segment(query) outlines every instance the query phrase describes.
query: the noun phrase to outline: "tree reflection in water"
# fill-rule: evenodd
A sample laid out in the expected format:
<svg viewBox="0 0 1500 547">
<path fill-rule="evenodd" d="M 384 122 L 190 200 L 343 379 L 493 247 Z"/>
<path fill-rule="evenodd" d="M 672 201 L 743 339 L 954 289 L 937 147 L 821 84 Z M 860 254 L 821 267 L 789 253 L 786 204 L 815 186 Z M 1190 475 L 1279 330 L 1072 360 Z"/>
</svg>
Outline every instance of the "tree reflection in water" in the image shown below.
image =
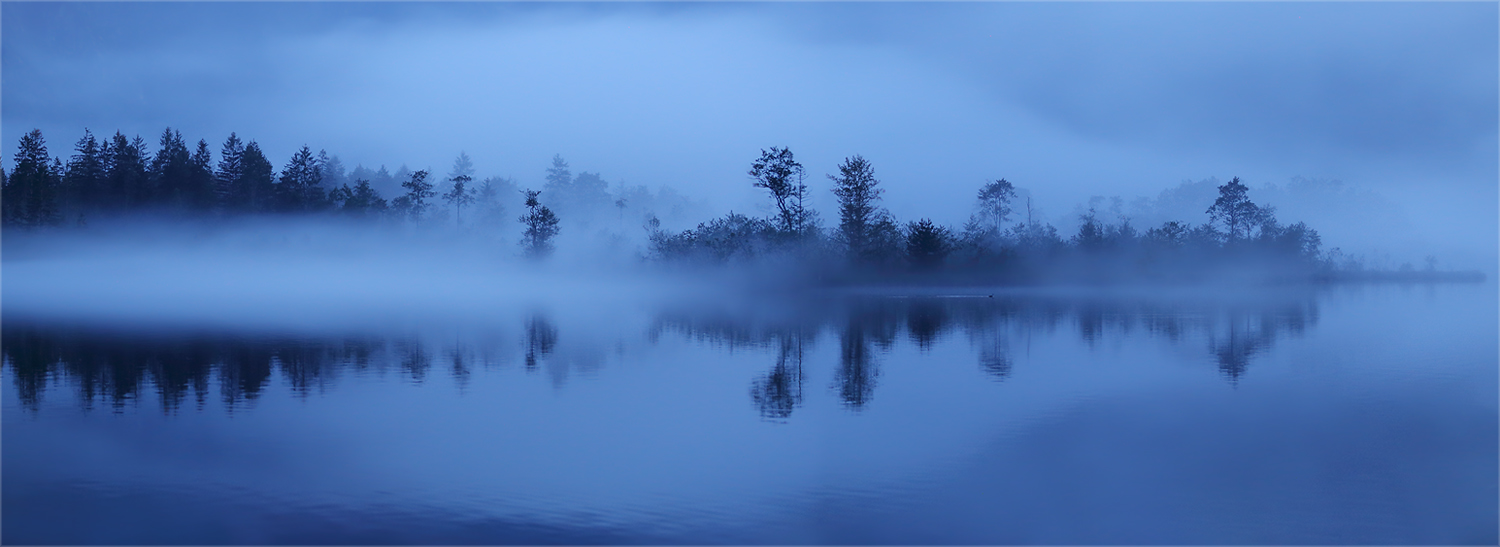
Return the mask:
<svg viewBox="0 0 1500 547">
<path fill-rule="evenodd" d="M 770 350 L 775 359 L 767 371 L 750 379 L 749 396 L 754 407 L 765 420 L 786 421 L 804 402 L 810 353 L 824 331 L 837 336 L 838 359 L 831 388 L 845 407 L 856 410 L 872 405 L 880 377 L 880 356 L 890 350 L 902 334 L 923 354 L 956 331 L 966 335 L 978 368 L 990 378 L 1004 381 L 1015 368 L 1014 351 L 1024 351 L 1035 333 L 1050 333 L 1072 324 L 1080 341 L 1092 349 L 1101 339 L 1144 335 L 1163 338 L 1176 345 L 1206 342 L 1207 355 L 1231 384 L 1241 381 L 1255 359 L 1286 334 L 1298 335 L 1316 323 L 1319 311 L 1311 295 L 1263 304 L 1167 303 L 1149 300 L 1097 300 L 982 295 L 978 297 L 850 297 L 813 300 L 785 306 L 753 306 L 730 309 L 706 307 L 668 309 L 657 314 L 644 339 L 657 344 L 664 332 L 723 347 Z M 215 393 L 229 410 L 252 405 L 278 375 L 297 397 L 328 390 L 344 371 L 396 370 L 416 383 L 425 382 L 436 355 L 450 361 L 449 373 L 462 389 L 475 364 L 487 365 L 519 357 L 528 371 L 545 365 L 559 388 L 569 368 L 592 370 L 602 366 L 605 343 L 586 336 L 569 337 L 575 347 L 560 345 L 559 328 L 543 313 L 529 313 L 521 323 L 521 352 L 503 333 L 443 338 L 441 343 L 417 337 L 312 337 L 122 332 L 43 326 L 8 320 L 0 341 L 22 407 L 37 412 L 49 384 L 72 386 L 85 409 L 103 403 L 117 410 L 139 399 L 143 389 L 154 389 L 164 412 L 175 413 L 186 403 L 201 407 Z"/>
</svg>

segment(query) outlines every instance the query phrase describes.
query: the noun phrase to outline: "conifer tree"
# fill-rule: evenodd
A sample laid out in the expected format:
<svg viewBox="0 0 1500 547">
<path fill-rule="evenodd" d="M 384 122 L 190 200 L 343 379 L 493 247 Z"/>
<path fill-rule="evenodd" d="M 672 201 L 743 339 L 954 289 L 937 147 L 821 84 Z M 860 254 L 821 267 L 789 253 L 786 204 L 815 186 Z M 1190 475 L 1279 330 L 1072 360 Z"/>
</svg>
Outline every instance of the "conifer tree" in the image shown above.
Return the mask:
<svg viewBox="0 0 1500 547">
<path fill-rule="evenodd" d="M 235 133 L 231 133 L 221 148 L 220 159 L 215 172 L 216 192 L 221 209 L 228 212 L 243 212 L 248 210 L 249 206 L 248 190 L 245 186 L 243 178 L 245 146 Z"/>
<path fill-rule="evenodd" d="M 105 198 L 109 208 L 120 209 L 142 207 L 146 205 L 151 196 L 148 180 L 146 151 L 144 141 L 138 136 L 133 139 L 128 139 L 118 131 L 105 146 L 104 152 L 106 177 Z"/>
<path fill-rule="evenodd" d="M 879 182 L 874 176 L 870 163 L 858 154 L 846 159 L 839 167 L 839 176 L 828 175 L 835 184 L 833 191 L 839 201 L 840 219 L 838 235 L 851 257 L 868 258 L 874 250 L 872 246 L 875 236 L 872 232 L 882 213 L 878 205 L 883 189 L 878 188 Z"/>
<path fill-rule="evenodd" d="M 5 225 L 31 227 L 54 224 L 59 221 L 58 198 L 59 174 L 48 154 L 41 130 L 33 130 L 22 137 L 13 161 L 14 167 L 6 181 L 0 197 Z"/>
<path fill-rule="evenodd" d="M 242 171 L 237 191 L 244 200 L 238 210 L 249 212 L 262 212 L 272 209 L 274 193 L 274 167 L 268 158 L 264 155 L 257 142 L 252 140 L 245 144 L 242 160 Z"/>
<path fill-rule="evenodd" d="M 85 128 L 85 135 L 75 145 L 75 153 L 69 161 L 65 178 L 66 200 L 75 212 L 92 211 L 99 209 L 107 199 L 104 188 L 106 181 L 105 165 L 106 161 L 104 148 L 89 130 Z"/>
</svg>

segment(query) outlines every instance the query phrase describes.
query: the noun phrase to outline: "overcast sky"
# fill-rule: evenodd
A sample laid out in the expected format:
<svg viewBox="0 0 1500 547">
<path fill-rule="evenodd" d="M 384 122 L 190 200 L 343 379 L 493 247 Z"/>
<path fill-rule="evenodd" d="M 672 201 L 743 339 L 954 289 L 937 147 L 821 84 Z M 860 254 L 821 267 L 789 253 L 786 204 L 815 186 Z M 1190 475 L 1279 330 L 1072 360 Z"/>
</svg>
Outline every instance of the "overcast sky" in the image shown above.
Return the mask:
<svg viewBox="0 0 1500 547">
<path fill-rule="evenodd" d="M 1253 188 L 1298 176 L 1339 179 L 1374 190 L 1403 207 L 1416 240 L 1492 265 L 1497 241 L 1497 118 L 1500 14 L 1495 3 L 959 3 L 676 4 L 4 3 L 0 39 L 0 131 L 8 167 L 20 134 L 40 127 L 54 154 L 67 154 L 82 132 L 139 134 L 152 144 L 167 125 L 216 151 L 230 131 L 260 142 L 278 168 L 302 144 L 340 156 L 346 165 L 447 169 L 460 150 L 470 153 L 481 176 L 501 175 L 538 188 L 553 153 L 612 182 L 670 186 L 724 208 L 755 212 L 766 203 L 744 174 L 762 147 L 789 146 L 804 164 L 824 219 L 835 213 L 826 177 L 846 155 L 862 154 L 873 163 L 897 218 L 962 223 L 982 182 L 1002 176 L 1031 191 L 1042 208 L 1059 220 L 1090 195 L 1151 196 L 1186 179 L 1242 177 Z"/>
</svg>

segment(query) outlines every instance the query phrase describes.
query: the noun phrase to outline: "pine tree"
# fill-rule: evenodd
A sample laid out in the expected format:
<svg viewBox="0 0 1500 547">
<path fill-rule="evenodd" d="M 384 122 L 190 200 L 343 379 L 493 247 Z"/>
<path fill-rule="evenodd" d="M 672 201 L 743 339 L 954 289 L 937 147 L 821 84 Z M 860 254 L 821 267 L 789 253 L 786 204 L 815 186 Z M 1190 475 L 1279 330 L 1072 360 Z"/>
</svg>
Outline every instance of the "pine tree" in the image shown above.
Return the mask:
<svg viewBox="0 0 1500 547">
<path fill-rule="evenodd" d="M 878 188 L 879 181 L 875 178 L 870 163 L 858 154 L 846 159 L 839 167 L 840 175 L 827 177 L 835 183 L 833 191 L 839 201 L 840 219 L 838 235 L 851 257 L 860 257 L 868 255 L 870 251 L 871 227 L 879 213 L 878 205 L 883 189 Z"/>
<path fill-rule="evenodd" d="M 14 167 L 7 180 L 0 198 L 4 223 L 8 225 L 30 227 L 57 224 L 60 220 L 58 205 L 59 174 L 48 154 L 41 130 L 33 130 L 21 138 L 18 151 L 14 157 Z"/>
<path fill-rule="evenodd" d="M 425 181 L 428 175 L 427 171 L 423 170 L 410 173 L 410 179 L 402 183 L 402 187 L 407 189 L 407 193 L 393 200 L 392 209 L 396 214 L 414 221 L 421 221 L 427 206 L 426 200 L 436 195 L 432 184 Z"/>
<path fill-rule="evenodd" d="M 452 189 L 443 195 L 444 200 L 448 202 L 455 207 L 457 225 L 462 226 L 461 212 L 463 207 L 474 202 L 475 198 L 473 191 L 465 186 L 471 181 L 471 177 L 467 175 L 458 175 L 456 178 L 452 179 L 453 185 Z"/>
<path fill-rule="evenodd" d="M 228 212 L 244 212 L 249 210 L 249 193 L 243 181 L 245 146 L 235 133 L 231 133 L 221 148 L 220 160 L 215 172 L 216 192 L 221 210 Z"/>
<path fill-rule="evenodd" d="M 527 227 L 520 242 L 525 256 L 529 258 L 540 259 L 550 254 L 553 250 L 552 239 L 559 233 L 558 218 L 550 209 L 540 203 L 538 199 L 540 191 L 526 190 L 522 192 L 525 197 L 525 204 L 529 211 L 526 215 L 520 216 L 519 221 Z"/>
<path fill-rule="evenodd" d="M 985 224 L 995 233 L 999 233 L 1003 228 L 1012 210 L 1011 202 L 1017 197 L 1013 184 L 1003 178 L 982 187 L 978 194 L 978 210 L 975 214 L 975 220 Z"/>
<path fill-rule="evenodd" d="M 275 188 L 273 180 L 275 175 L 273 165 L 264 154 L 256 142 L 252 140 L 245 144 L 242 160 L 242 171 L 236 192 L 244 201 L 239 210 L 258 213 L 270 210 L 274 203 Z"/>
<path fill-rule="evenodd" d="M 104 148 L 89 130 L 85 128 L 85 134 L 75 146 L 75 155 L 70 159 L 65 180 L 66 200 L 74 213 L 99 210 L 107 197 L 105 193 L 106 176 L 105 167 L 106 161 Z"/>
<path fill-rule="evenodd" d="M 277 183 L 275 191 L 277 210 L 285 212 L 304 212 L 317 209 L 322 206 L 325 196 L 321 187 L 322 167 L 318 157 L 314 156 L 305 144 L 288 162 L 283 169 Z"/>
<path fill-rule="evenodd" d="M 103 202 L 107 208 L 120 210 L 144 206 L 151 197 L 147 170 L 147 161 L 144 141 L 138 136 L 133 139 L 128 139 L 118 131 L 104 147 L 106 182 Z"/>
<path fill-rule="evenodd" d="M 188 195 L 188 204 L 191 209 L 198 211 L 208 211 L 214 208 L 216 201 L 216 185 L 212 162 L 211 152 L 206 141 L 200 139 L 195 151 L 190 160 Z"/>
<path fill-rule="evenodd" d="M 1248 197 L 1248 188 L 1240 182 L 1239 177 L 1234 177 L 1231 181 L 1218 187 L 1220 195 L 1206 213 L 1210 215 L 1211 221 L 1222 224 L 1225 228 L 1225 234 L 1231 243 L 1249 238 L 1251 230 L 1265 220 L 1267 211 L 1254 204 Z"/>
<path fill-rule="evenodd" d="M 179 132 L 166 128 L 160 139 L 160 147 L 149 165 L 150 185 L 145 202 L 180 209 L 186 209 L 192 200 L 192 177 L 191 156 Z"/>
</svg>

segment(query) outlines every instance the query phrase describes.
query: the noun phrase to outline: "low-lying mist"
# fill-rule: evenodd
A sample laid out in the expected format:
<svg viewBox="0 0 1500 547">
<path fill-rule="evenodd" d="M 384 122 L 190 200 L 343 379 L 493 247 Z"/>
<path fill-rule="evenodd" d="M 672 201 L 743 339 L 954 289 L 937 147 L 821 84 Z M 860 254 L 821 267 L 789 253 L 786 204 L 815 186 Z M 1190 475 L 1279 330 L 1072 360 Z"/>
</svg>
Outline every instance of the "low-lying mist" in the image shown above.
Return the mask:
<svg viewBox="0 0 1500 547">
<path fill-rule="evenodd" d="M 648 300 L 693 295 L 707 286 L 692 278 L 657 271 L 647 276 L 639 261 L 625 253 L 598 253 L 586 261 L 574 253 L 560 253 L 551 261 L 522 260 L 514 243 L 499 244 L 471 234 L 332 219 L 277 217 L 243 219 L 229 222 L 143 220 L 98 222 L 88 227 L 33 233 L 7 232 L 4 249 L 3 309 L 7 317 L 109 322 L 271 327 L 370 326 L 409 323 L 482 323 L 504 311 L 544 303 L 557 307 L 583 306 L 598 311 Z"/>
</svg>

